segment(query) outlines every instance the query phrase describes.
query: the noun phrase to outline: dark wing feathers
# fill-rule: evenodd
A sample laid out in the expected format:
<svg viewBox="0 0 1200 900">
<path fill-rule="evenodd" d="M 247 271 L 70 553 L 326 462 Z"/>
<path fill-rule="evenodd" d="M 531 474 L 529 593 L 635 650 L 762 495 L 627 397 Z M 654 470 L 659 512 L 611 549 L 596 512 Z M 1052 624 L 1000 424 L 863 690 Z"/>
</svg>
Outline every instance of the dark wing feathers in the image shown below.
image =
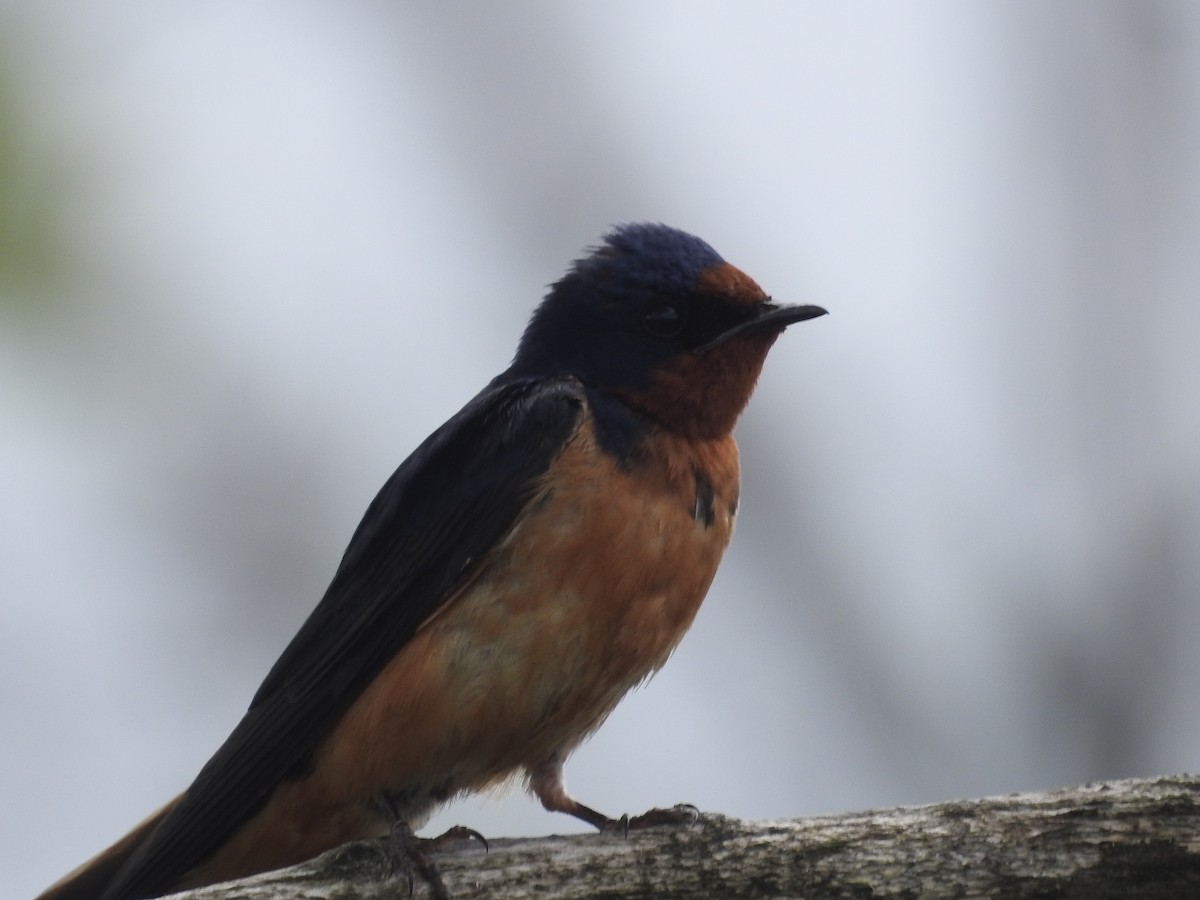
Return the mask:
<svg viewBox="0 0 1200 900">
<path fill-rule="evenodd" d="M 103 895 L 101 900 L 131 900 L 161 894 L 216 850 L 234 829 L 253 816 L 280 782 L 302 774 L 317 747 L 358 695 L 514 523 L 536 484 L 577 428 L 584 403 L 583 387 L 571 379 L 509 381 L 498 379 L 430 437 L 397 469 L 369 506 L 324 597 L 267 675 L 244 717 L 171 812 L 130 858 Z"/>
</svg>

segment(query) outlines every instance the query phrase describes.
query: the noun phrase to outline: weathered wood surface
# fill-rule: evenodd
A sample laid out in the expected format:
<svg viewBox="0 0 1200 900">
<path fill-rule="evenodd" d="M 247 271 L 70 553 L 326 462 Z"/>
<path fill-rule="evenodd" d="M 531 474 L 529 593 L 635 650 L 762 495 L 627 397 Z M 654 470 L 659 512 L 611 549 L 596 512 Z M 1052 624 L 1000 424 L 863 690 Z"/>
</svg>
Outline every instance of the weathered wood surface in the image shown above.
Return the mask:
<svg viewBox="0 0 1200 900">
<path fill-rule="evenodd" d="M 1200 897 L 1200 776 L 1107 782 L 1056 791 L 793 820 L 749 822 L 706 813 L 691 828 L 655 829 L 634 833 L 491 840 L 489 852 L 468 842 L 437 855 L 453 900 L 540 898 L 714 898 L 747 897 L 846 898 L 1041 898 L 1186 900 Z M 293 869 L 176 895 L 179 900 L 389 900 L 409 896 L 405 878 L 391 877 L 378 842 L 349 845 Z M 416 883 L 413 897 L 428 897 L 424 884 Z"/>
</svg>

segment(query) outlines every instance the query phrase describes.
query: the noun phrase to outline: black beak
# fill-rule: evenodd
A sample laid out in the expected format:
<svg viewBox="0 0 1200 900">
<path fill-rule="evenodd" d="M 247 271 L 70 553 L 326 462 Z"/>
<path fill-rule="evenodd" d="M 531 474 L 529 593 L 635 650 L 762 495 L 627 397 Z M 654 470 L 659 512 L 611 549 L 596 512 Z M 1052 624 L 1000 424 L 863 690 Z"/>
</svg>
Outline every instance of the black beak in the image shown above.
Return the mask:
<svg viewBox="0 0 1200 900">
<path fill-rule="evenodd" d="M 789 325 L 828 314 L 826 309 L 813 305 L 778 305 L 768 302 L 758 308 L 754 317 L 735 326 L 695 350 L 696 353 L 703 353 L 732 338 L 767 331 L 781 331 Z"/>
</svg>

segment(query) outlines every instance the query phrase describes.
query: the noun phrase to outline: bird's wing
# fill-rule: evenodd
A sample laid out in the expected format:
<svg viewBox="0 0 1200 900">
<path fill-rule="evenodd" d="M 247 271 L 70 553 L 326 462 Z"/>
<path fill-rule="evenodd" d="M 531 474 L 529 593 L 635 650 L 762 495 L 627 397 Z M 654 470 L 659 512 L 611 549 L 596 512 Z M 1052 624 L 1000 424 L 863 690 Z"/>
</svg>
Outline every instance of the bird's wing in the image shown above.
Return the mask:
<svg viewBox="0 0 1200 900">
<path fill-rule="evenodd" d="M 398 468 L 369 506 L 324 597 L 267 675 L 242 720 L 175 806 L 126 863 L 102 897 L 107 900 L 158 895 L 216 850 L 234 829 L 254 815 L 281 781 L 303 775 L 317 747 L 349 706 L 430 615 L 468 579 L 492 546 L 512 527 L 542 476 L 578 427 L 584 406 L 584 390 L 575 380 L 494 382 L 430 437 Z"/>
</svg>

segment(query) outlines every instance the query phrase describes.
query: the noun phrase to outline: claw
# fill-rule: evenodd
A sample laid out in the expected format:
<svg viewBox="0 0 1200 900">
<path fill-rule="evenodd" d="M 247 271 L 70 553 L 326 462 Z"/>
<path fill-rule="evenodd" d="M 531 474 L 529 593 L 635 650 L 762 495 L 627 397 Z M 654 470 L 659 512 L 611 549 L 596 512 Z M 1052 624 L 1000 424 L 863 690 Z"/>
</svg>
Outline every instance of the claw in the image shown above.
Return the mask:
<svg viewBox="0 0 1200 900">
<path fill-rule="evenodd" d="M 631 819 L 628 814 L 623 814 L 619 818 L 613 819 L 609 819 L 607 823 L 602 826 L 601 831 L 611 833 L 621 833 L 623 837 L 627 837 L 629 832 Z"/>
<path fill-rule="evenodd" d="M 444 846 L 457 841 L 472 840 L 477 841 L 482 844 L 486 854 L 491 851 L 487 839 L 479 832 L 466 826 L 456 825 L 437 837 L 422 840 L 422 844 L 426 850 L 439 849 Z"/>
<path fill-rule="evenodd" d="M 428 842 L 417 838 L 408 822 L 402 817 L 392 798 L 385 795 L 379 798 L 379 808 L 389 820 L 390 838 L 385 845 L 389 858 L 390 866 L 393 877 L 402 872 L 408 884 L 408 895 L 412 898 L 415 888 L 414 868 L 428 884 L 433 900 L 450 900 L 438 866 L 427 851 Z"/>
<path fill-rule="evenodd" d="M 698 808 L 691 804 L 678 804 L 670 808 L 655 808 L 633 818 L 623 817 L 626 821 L 626 831 L 662 826 L 689 827 L 693 825 L 698 821 L 700 813 Z"/>
</svg>

